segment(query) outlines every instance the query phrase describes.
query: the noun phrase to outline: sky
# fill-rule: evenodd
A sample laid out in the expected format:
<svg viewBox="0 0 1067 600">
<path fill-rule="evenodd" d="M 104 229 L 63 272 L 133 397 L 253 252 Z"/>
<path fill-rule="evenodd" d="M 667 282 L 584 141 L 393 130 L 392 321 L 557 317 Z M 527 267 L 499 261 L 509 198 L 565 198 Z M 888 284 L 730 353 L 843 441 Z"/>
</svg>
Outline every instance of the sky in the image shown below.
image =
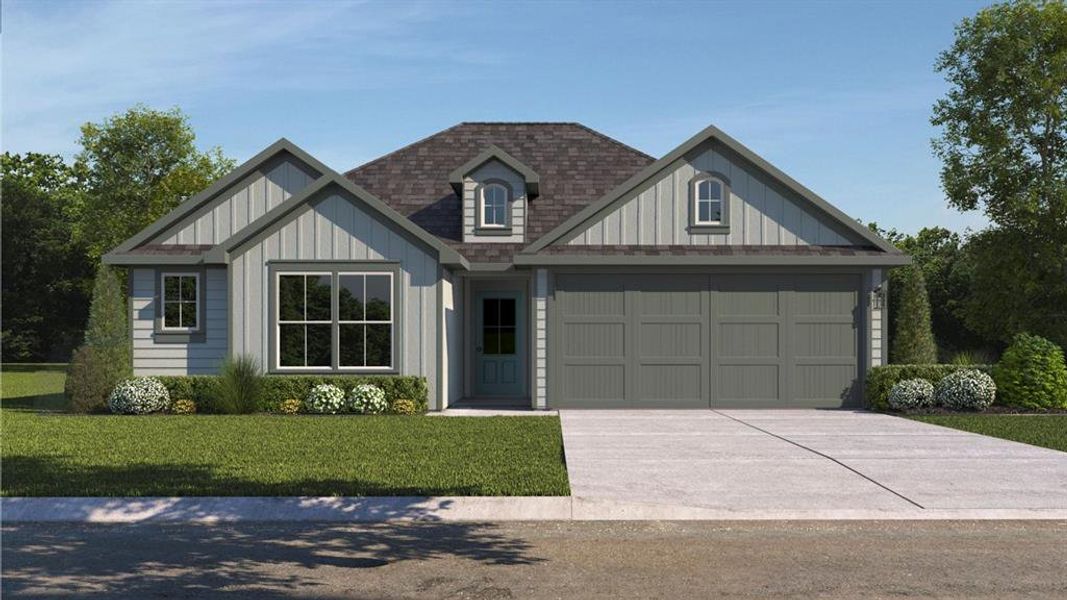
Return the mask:
<svg viewBox="0 0 1067 600">
<path fill-rule="evenodd" d="M 462 121 L 578 121 L 658 158 L 711 123 L 717 126 L 851 216 L 910 233 L 924 226 L 979 229 L 988 223 L 982 213 L 960 213 L 946 204 L 929 141 L 938 134 L 929 122 L 932 105 L 948 88 L 933 68 L 937 55 L 951 44 L 955 24 L 988 4 L 968 1 L 808 2 L 432 2 L 124 2 L 3 0 L 0 16 L 0 149 L 75 155 L 80 124 L 100 121 L 139 102 L 160 110 L 178 106 L 188 115 L 201 148 L 216 146 L 240 162 L 284 136 L 341 172 Z"/>
</svg>

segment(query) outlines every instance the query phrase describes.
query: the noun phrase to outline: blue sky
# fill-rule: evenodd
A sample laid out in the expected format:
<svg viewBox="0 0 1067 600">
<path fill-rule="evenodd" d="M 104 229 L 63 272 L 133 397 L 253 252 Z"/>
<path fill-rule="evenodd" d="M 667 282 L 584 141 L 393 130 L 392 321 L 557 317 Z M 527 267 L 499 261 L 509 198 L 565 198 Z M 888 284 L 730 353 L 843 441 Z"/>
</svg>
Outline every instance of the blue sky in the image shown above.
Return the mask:
<svg viewBox="0 0 1067 600">
<path fill-rule="evenodd" d="M 660 3 L 496 2 L 450 3 L 302 2 L 75 2 L 4 0 L 0 144 L 5 151 L 76 153 L 79 124 L 98 120 L 138 102 L 161 108 L 179 106 L 189 114 L 201 147 L 220 145 L 227 154 L 243 161 L 279 137 L 286 136 L 338 170 L 347 169 L 458 122 L 469 120 L 579 121 L 653 155 L 661 156 L 712 122 L 852 216 L 910 232 L 929 224 L 960 230 L 985 226 L 981 213 L 960 214 L 945 204 L 929 142 L 936 132 L 929 122 L 930 107 L 946 88 L 932 67 L 937 54 L 951 43 L 954 24 L 987 4 L 974 2 L 783 2 Z"/>
</svg>

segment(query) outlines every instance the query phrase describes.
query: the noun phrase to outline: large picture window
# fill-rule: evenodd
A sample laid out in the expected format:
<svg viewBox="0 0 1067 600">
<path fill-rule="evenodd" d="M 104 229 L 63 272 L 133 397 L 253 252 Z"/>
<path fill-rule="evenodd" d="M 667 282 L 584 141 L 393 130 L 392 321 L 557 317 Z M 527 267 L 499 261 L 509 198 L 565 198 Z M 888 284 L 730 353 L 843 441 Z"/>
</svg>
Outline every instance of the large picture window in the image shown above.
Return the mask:
<svg viewBox="0 0 1067 600">
<path fill-rule="evenodd" d="M 318 370 L 371 369 L 384 370 L 393 368 L 394 344 L 394 274 L 390 272 L 358 272 L 335 271 L 331 272 L 276 272 L 276 355 L 278 369 L 311 369 Z"/>
<path fill-rule="evenodd" d="M 199 329 L 199 309 L 200 279 L 198 273 L 162 273 L 161 278 L 162 300 L 162 331 L 195 331 Z"/>
</svg>

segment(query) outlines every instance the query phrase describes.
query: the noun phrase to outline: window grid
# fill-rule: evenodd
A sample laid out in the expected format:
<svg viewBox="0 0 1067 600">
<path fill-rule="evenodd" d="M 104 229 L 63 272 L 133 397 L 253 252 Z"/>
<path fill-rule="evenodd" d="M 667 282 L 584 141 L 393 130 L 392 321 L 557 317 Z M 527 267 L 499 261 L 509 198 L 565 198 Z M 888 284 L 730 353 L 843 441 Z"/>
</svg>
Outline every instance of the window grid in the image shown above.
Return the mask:
<svg viewBox="0 0 1067 600">
<path fill-rule="evenodd" d="M 394 334 L 393 320 L 394 316 L 393 273 L 369 272 L 339 272 L 337 277 L 362 277 L 362 288 L 363 296 L 361 300 L 361 305 L 364 316 L 364 320 L 341 320 L 340 315 L 340 307 L 338 307 L 338 328 L 342 325 L 389 325 L 390 337 L 390 365 L 381 365 L 367 366 L 368 347 L 367 340 L 368 327 L 363 327 L 362 331 L 363 341 L 363 365 L 338 365 L 340 369 L 351 369 L 355 368 L 366 369 L 391 369 L 393 360 Z M 387 277 L 389 294 L 389 320 L 372 320 L 366 319 L 367 305 L 367 276 Z M 338 295 L 340 292 L 340 286 L 338 286 Z M 340 348 L 338 353 L 340 357 Z"/>
<path fill-rule="evenodd" d="M 165 331 L 196 331 L 200 329 L 200 323 L 203 315 L 199 314 L 199 300 L 200 278 L 198 273 L 161 273 L 161 288 L 161 329 Z M 168 325 L 166 318 L 168 305 L 178 305 L 178 325 Z M 193 300 L 187 300 L 182 298 L 183 279 L 191 279 L 193 283 Z M 178 279 L 177 291 L 178 299 L 167 299 L 167 279 Z M 194 325 L 185 325 L 184 313 L 186 304 L 192 305 L 192 310 Z"/>
<path fill-rule="evenodd" d="M 332 325 L 332 320 L 312 320 L 307 318 L 307 281 L 308 277 L 322 277 L 325 273 L 307 272 L 285 272 L 277 274 L 276 284 L 278 297 L 276 319 L 277 353 L 276 360 L 279 368 L 290 369 L 315 369 L 330 368 L 332 364 L 320 365 L 307 365 L 308 359 L 308 325 Z M 281 309 L 280 298 L 282 277 L 300 277 L 302 286 L 302 306 L 303 320 L 282 320 L 281 315 Z M 292 365 L 282 366 L 280 357 L 281 351 L 281 333 L 282 325 L 303 325 L 303 350 L 304 366 Z M 333 284 L 331 276 L 331 299 L 333 294 Z"/>
<path fill-rule="evenodd" d="M 506 213 L 508 193 L 506 188 L 500 184 L 495 183 L 486 185 L 482 188 L 481 195 L 481 200 L 482 204 L 480 213 L 481 223 L 482 227 L 506 227 L 507 221 Z"/>
<path fill-rule="evenodd" d="M 695 185 L 695 201 L 694 208 L 695 212 L 694 223 L 702 225 L 715 225 L 722 224 L 724 195 L 725 186 L 719 179 L 709 177 L 698 180 Z"/>
</svg>

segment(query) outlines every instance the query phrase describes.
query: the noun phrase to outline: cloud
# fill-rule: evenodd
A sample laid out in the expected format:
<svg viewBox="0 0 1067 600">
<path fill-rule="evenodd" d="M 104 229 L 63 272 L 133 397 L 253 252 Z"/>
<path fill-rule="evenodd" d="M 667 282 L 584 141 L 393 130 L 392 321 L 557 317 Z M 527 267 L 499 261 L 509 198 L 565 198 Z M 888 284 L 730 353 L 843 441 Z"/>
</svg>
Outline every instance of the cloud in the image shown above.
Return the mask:
<svg viewBox="0 0 1067 600">
<path fill-rule="evenodd" d="M 139 102 L 157 106 L 192 105 L 213 94 L 249 95 L 297 91 L 318 92 L 409 87 L 456 79 L 502 60 L 500 53 L 487 54 L 458 40 L 446 42 L 412 34 L 416 29 L 440 17 L 441 7 L 430 4 L 386 4 L 345 2 L 261 3 L 229 2 L 4 2 L 2 79 L 4 149 L 72 153 L 80 123 L 95 120 Z"/>
</svg>

